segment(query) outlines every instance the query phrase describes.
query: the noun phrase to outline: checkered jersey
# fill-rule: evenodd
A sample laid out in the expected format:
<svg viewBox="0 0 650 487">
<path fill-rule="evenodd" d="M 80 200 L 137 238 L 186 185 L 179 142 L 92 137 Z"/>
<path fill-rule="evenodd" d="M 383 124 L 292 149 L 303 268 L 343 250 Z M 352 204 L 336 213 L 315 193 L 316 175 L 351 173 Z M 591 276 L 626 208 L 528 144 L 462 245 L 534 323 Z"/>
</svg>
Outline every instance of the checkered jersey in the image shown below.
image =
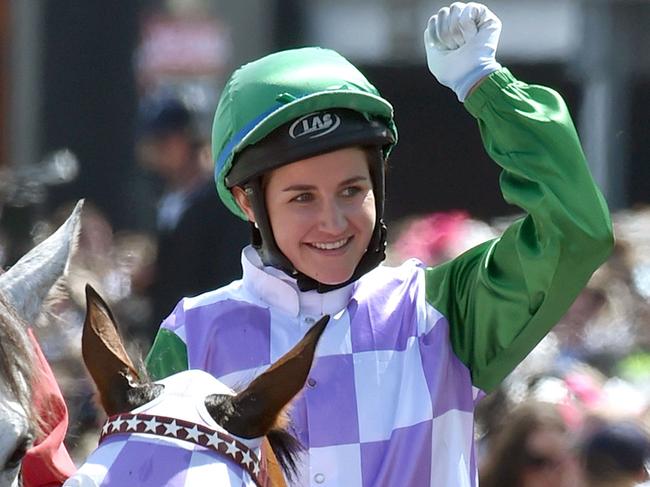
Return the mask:
<svg viewBox="0 0 650 487">
<path fill-rule="evenodd" d="M 295 345 L 322 313 L 332 315 L 316 350 L 316 357 L 305 389 L 293 405 L 291 412 L 292 424 L 296 435 L 309 452 L 301 465 L 302 485 L 451 485 L 461 477 L 465 485 L 474 485 L 476 472 L 472 440 L 472 410 L 479 391 L 472 385 L 469 371 L 452 352 L 447 320 L 425 301 L 424 270 L 414 260 L 398 268 L 380 267 L 356 283 L 331 293 L 298 293 L 285 281 L 253 265 L 254 251 L 249 247 L 244 253 L 244 279 L 228 287 L 183 301 L 162 326 L 183 339 L 187 347 L 189 368 L 206 370 L 231 387 L 242 387 Z M 440 437 L 449 438 L 444 443 L 436 440 Z"/>
<path fill-rule="evenodd" d="M 567 108 L 559 95 L 549 88 L 521 83 L 504 68 L 485 79 L 465 102 L 466 109 L 477 118 L 487 152 L 504 169 L 499 182 L 505 200 L 522 208 L 527 215 L 511 224 L 499 239 L 484 243 L 440 266 L 425 268 L 411 261 L 398 268 L 379 267 L 349 286 L 325 293 L 299 292 L 292 280 L 275 269 L 264 269 L 252 248 L 243 250 L 243 279 L 219 290 L 182 301 L 163 324 L 146 362 L 151 373 L 160 377 L 188 367 L 204 369 L 232 386 L 243 386 L 296 343 L 320 315 L 333 315 L 319 344 L 307 387 L 294 403 L 291 417 L 297 435 L 309 451 L 302 464 L 301 485 L 389 486 L 394 485 L 449 487 L 476 485 L 476 463 L 473 448 L 473 407 L 484 391 L 492 390 L 528 354 L 566 311 L 595 269 L 607 258 L 614 243 L 607 206 L 589 172 Z"/>
</svg>

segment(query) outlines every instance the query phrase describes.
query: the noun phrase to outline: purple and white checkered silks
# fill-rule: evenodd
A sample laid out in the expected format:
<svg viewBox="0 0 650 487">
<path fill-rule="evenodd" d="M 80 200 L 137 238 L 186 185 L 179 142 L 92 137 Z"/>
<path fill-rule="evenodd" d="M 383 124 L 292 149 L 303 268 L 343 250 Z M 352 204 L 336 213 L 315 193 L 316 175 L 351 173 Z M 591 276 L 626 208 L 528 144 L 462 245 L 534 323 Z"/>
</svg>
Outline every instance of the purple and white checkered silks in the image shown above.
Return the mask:
<svg viewBox="0 0 650 487">
<path fill-rule="evenodd" d="M 147 429 L 139 426 L 134 417 L 123 419 L 119 417 L 106 424 L 103 431 L 108 432 L 115 428 L 126 433 L 107 437 L 88 458 L 75 475 L 66 481 L 64 487 L 115 487 L 119 486 L 160 487 L 186 487 L 212 485 L 231 487 L 255 487 L 254 479 L 236 462 L 238 452 L 235 443 L 231 445 L 233 460 L 229 460 L 205 447 L 179 439 L 136 432 Z M 215 423 L 205 407 L 204 398 L 210 394 L 234 394 L 232 390 L 221 383 L 209 374 L 199 370 L 191 370 L 179 373 L 157 382 L 165 386 L 161 395 L 154 400 L 134 410 L 133 413 L 144 413 L 150 417 L 163 416 L 199 425 L 200 429 L 206 428 L 224 433 L 224 429 Z M 240 442 L 249 447 L 259 459 L 260 440 L 247 440 L 236 438 Z M 176 435 L 182 427 L 175 422 L 162 425 L 168 433 L 171 427 Z M 199 435 L 200 431 L 187 427 L 185 433 L 178 436 Z M 164 433 L 160 424 L 155 426 Z M 133 422 L 130 430 L 128 420 Z"/>
<path fill-rule="evenodd" d="M 182 301 L 163 325 L 183 340 L 187 347 L 189 367 L 206 370 L 231 387 L 245 385 L 299 341 L 314 321 L 325 313 L 332 316 L 317 348 L 315 361 L 305 389 L 293 404 L 291 414 L 293 431 L 308 451 L 301 464 L 298 485 L 329 486 L 361 486 L 394 485 L 425 486 L 475 486 L 477 475 L 473 438 L 473 409 L 482 392 L 472 385 L 469 371 L 452 351 L 447 319 L 425 301 L 424 269 L 413 260 L 397 268 L 379 267 L 347 287 L 323 294 L 298 292 L 282 274 L 262 267 L 254 251 L 249 246 L 243 253 L 244 278 L 224 288 Z"/>
</svg>

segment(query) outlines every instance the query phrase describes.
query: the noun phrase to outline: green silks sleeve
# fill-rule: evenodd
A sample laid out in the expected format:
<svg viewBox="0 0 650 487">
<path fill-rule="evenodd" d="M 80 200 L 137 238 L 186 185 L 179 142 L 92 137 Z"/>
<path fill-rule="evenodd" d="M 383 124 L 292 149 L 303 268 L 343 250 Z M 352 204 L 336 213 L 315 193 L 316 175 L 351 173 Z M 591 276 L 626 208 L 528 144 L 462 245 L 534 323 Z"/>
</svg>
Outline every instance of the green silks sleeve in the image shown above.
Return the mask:
<svg viewBox="0 0 650 487">
<path fill-rule="evenodd" d="M 151 349 L 148 354 L 145 360 L 145 366 L 152 380 L 159 380 L 174 374 L 188 369 L 188 359 L 186 346 L 182 339 L 172 331 L 162 327 L 157 334 Z"/>
<path fill-rule="evenodd" d="M 527 216 L 513 223 L 500 238 L 483 244 L 449 262 L 426 270 L 427 301 L 448 318 L 453 351 L 471 371 L 473 384 L 487 392 L 494 389 L 536 345 L 563 315 L 595 270 L 605 261 L 613 246 L 612 226 L 607 207 L 589 172 L 576 132 L 565 104 L 559 95 L 549 88 L 526 84 L 515 79 L 507 69 L 501 69 L 486 78 L 465 102 L 466 108 L 478 121 L 484 145 L 489 154 L 501 167 L 500 185 L 505 200 L 523 209 Z"/>
</svg>

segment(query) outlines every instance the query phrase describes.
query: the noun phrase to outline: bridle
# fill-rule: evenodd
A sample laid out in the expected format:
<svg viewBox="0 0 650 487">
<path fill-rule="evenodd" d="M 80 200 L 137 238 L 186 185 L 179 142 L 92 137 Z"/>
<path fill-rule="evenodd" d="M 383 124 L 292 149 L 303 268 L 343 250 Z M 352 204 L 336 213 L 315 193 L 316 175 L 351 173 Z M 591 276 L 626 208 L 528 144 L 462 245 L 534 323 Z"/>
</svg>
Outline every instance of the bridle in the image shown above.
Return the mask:
<svg viewBox="0 0 650 487">
<path fill-rule="evenodd" d="M 211 450 L 221 456 L 235 463 L 246 471 L 258 487 L 267 485 L 266 474 L 260 470 L 260 462 L 253 450 L 232 436 L 224 432 L 214 430 L 202 425 L 191 422 L 159 415 L 150 415 L 141 413 L 135 414 L 125 413 L 117 415 L 110 416 L 103 425 L 99 441 L 100 445 L 108 437 L 115 435 L 136 433 L 175 439 L 192 443 Z"/>
</svg>

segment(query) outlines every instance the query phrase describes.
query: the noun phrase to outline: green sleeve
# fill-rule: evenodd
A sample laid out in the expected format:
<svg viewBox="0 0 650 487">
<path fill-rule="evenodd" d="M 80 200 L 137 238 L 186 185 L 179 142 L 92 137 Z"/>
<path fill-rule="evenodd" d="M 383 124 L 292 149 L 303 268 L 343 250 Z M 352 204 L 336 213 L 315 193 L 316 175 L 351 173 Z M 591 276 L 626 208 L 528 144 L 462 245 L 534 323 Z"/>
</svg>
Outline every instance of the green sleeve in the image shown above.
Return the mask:
<svg viewBox="0 0 650 487">
<path fill-rule="evenodd" d="M 474 385 L 486 391 L 494 389 L 503 379 L 534 347 L 563 315 L 598 266 L 604 262 L 613 247 L 613 233 L 606 203 L 591 177 L 573 124 L 562 98 L 551 89 L 517 81 L 505 68 L 490 75 L 465 102 L 466 109 L 477 119 L 484 145 L 488 153 L 501 168 L 500 185 L 505 200 L 521 208 L 527 215 L 512 224 L 500 238 L 480 245 L 452 261 L 426 271 L 427 301 L 447 317 L 450 328 L 450 338 L 455 353 L 470 369 Z"/>
<path fill-rule="evenodd" d="M 161 328 L 158 333 L 150 350 L 145 360 L 145 365 L 150 377 L 154 380 L 159 380 L 174 374 L 188 369 L 188 364 L 187 349 L 185 344 L 182 339 L 173 332 L 165 328 Z"/>
</svg>

